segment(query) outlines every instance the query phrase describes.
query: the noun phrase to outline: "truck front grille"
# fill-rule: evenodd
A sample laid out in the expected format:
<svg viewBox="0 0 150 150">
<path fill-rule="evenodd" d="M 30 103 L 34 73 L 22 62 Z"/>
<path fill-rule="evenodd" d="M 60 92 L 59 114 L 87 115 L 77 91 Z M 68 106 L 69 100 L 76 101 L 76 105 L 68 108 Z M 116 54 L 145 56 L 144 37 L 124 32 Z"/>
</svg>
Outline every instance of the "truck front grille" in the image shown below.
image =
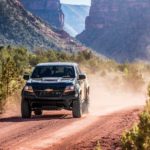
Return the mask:
<svg viewBox="0 0 150 150">
<path fill-rule="evenodd" d="M 39 97 L 48 97 L 46 98 L 51 97 L 61 97 L 63 93 L 63 91 L 53 91 L 49 92 L 45 91 L 35 91 L 36 96 Z"/>
</svg>

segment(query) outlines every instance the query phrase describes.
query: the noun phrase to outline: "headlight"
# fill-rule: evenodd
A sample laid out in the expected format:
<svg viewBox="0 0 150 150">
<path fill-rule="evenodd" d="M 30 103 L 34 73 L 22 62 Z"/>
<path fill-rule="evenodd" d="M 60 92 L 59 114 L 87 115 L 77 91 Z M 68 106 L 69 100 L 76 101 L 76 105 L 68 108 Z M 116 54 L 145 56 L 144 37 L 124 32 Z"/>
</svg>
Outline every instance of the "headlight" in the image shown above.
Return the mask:
<svg viewBox="0 0 150 150">
<path fill-rule="evenodd" d="M 34 92 L 32 86 L 25 86 L 24 89 L 25 92 L 28 92 L 33 93 Z"/>
<path fill-rule="evenodd" d="M 75 91 L 75 86 L 71 85 L 72 86 L 68 86 L 66 87 L 64 92 L 68 92 Z"/>
</svg>

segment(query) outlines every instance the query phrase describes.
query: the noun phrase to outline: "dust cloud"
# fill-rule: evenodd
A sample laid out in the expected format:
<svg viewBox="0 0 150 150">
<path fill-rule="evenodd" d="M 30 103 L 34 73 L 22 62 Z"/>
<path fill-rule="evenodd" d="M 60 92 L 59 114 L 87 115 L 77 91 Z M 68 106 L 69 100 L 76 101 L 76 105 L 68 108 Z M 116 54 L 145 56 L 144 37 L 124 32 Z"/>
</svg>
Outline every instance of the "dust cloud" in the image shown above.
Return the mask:
<svg viewBox="0 0 150 150">
<path fill-rule="evenodd" d="M 130 89 L 129 85 L 124 85 L 122 81 L 118 81 L 117 79 L 113 78 L 113 75 L 102 77 L 97 73 L 98 74 L 90 75 L 89 74 L 90 92 L 90 114 L 93 115 L 101 115 L 109 113 L 123 109 L 136 107 L 143 106 L 145 103 L 147 97 L 146 90 L 146 86 L 140 90 L 137 91 L 135 90 Z"/>
</svg>

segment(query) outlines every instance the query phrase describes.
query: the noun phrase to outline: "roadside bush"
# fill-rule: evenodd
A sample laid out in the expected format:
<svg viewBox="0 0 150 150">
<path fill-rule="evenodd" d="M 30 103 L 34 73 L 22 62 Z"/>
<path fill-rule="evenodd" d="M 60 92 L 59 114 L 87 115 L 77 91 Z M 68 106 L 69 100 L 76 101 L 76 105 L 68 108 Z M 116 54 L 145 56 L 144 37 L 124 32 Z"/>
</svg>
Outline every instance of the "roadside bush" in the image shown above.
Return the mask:
<svg viewBox="0 0 150 150">
<path fill-rule="evenodd" d="M 149 84 L 148 90 L 148 94 L 149 98 L 146 103 L 146 105 L 144 111 L 140 114 L 139 119 L 139 123 L 133 127 L 130 131 L 126 132 L 122 137 L 122 146 L 123 150 L 150 150 L 150 86 Z"/>
<path fill-rule="evenodd" d="M 22 48 L 14 48 L 8 47 L 6 48 L 2 48 L 0 51 L 0 87 L 0 112 L 1 114 L 3 110 L 3 106 L 5 105 L 6 98 L 11 94 L 16 91 L 20 87 L 22 83 L 21 76 L 28 63 L 27 50 Z"/>
<path fill-rule="evenodd" d="M 101 142 L 97 141 L 97 144 L 95 148 L 93 149 L 96 150 L 102 150 L 101 147 L 100 143 Z"/>
</svg>

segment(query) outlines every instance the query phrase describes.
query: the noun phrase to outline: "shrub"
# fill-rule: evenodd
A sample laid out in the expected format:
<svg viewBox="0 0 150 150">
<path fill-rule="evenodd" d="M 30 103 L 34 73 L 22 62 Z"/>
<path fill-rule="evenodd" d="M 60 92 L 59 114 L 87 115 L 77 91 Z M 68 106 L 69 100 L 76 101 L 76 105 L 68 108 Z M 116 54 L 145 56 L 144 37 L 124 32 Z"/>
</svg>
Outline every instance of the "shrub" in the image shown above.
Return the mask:
<svg viewBox="0 0 150 150">
<path fill-rule="evenodd" d="M 22 82 L 20 76 L 21 78 L 21 75 L 28 63 L 27 50 L 20 48 L 14 48 L 8 47 L 6 48 L 2 48 L 0 52 L 0 87 L 0 111 L 1 113 L 3 111 L 3 107 L 5 103 L 6 98 L 16 90 L 19 89 L 20 86 Z"/>
<path fill-rule="evenodd" d="M 102 150 L 100 144 L 99 140 L 98 142 L 97 140 L 97 144 L 95 148 L 93 149 L 96 150 Z"/>
<path fill-rule="evenodd" d="M 139 122 L 136 126 L 135 124 L 134 127 L 129 131 L 125 133 L 124 134 L 122 137 L 122 146 L 123 150 L 149 150 L 150 148 L 150 85 L 148 88 L 148 93 L 149 99 L 147 101 L 144 111 L 140 114 L 139 118 Z"/>
</svg>

